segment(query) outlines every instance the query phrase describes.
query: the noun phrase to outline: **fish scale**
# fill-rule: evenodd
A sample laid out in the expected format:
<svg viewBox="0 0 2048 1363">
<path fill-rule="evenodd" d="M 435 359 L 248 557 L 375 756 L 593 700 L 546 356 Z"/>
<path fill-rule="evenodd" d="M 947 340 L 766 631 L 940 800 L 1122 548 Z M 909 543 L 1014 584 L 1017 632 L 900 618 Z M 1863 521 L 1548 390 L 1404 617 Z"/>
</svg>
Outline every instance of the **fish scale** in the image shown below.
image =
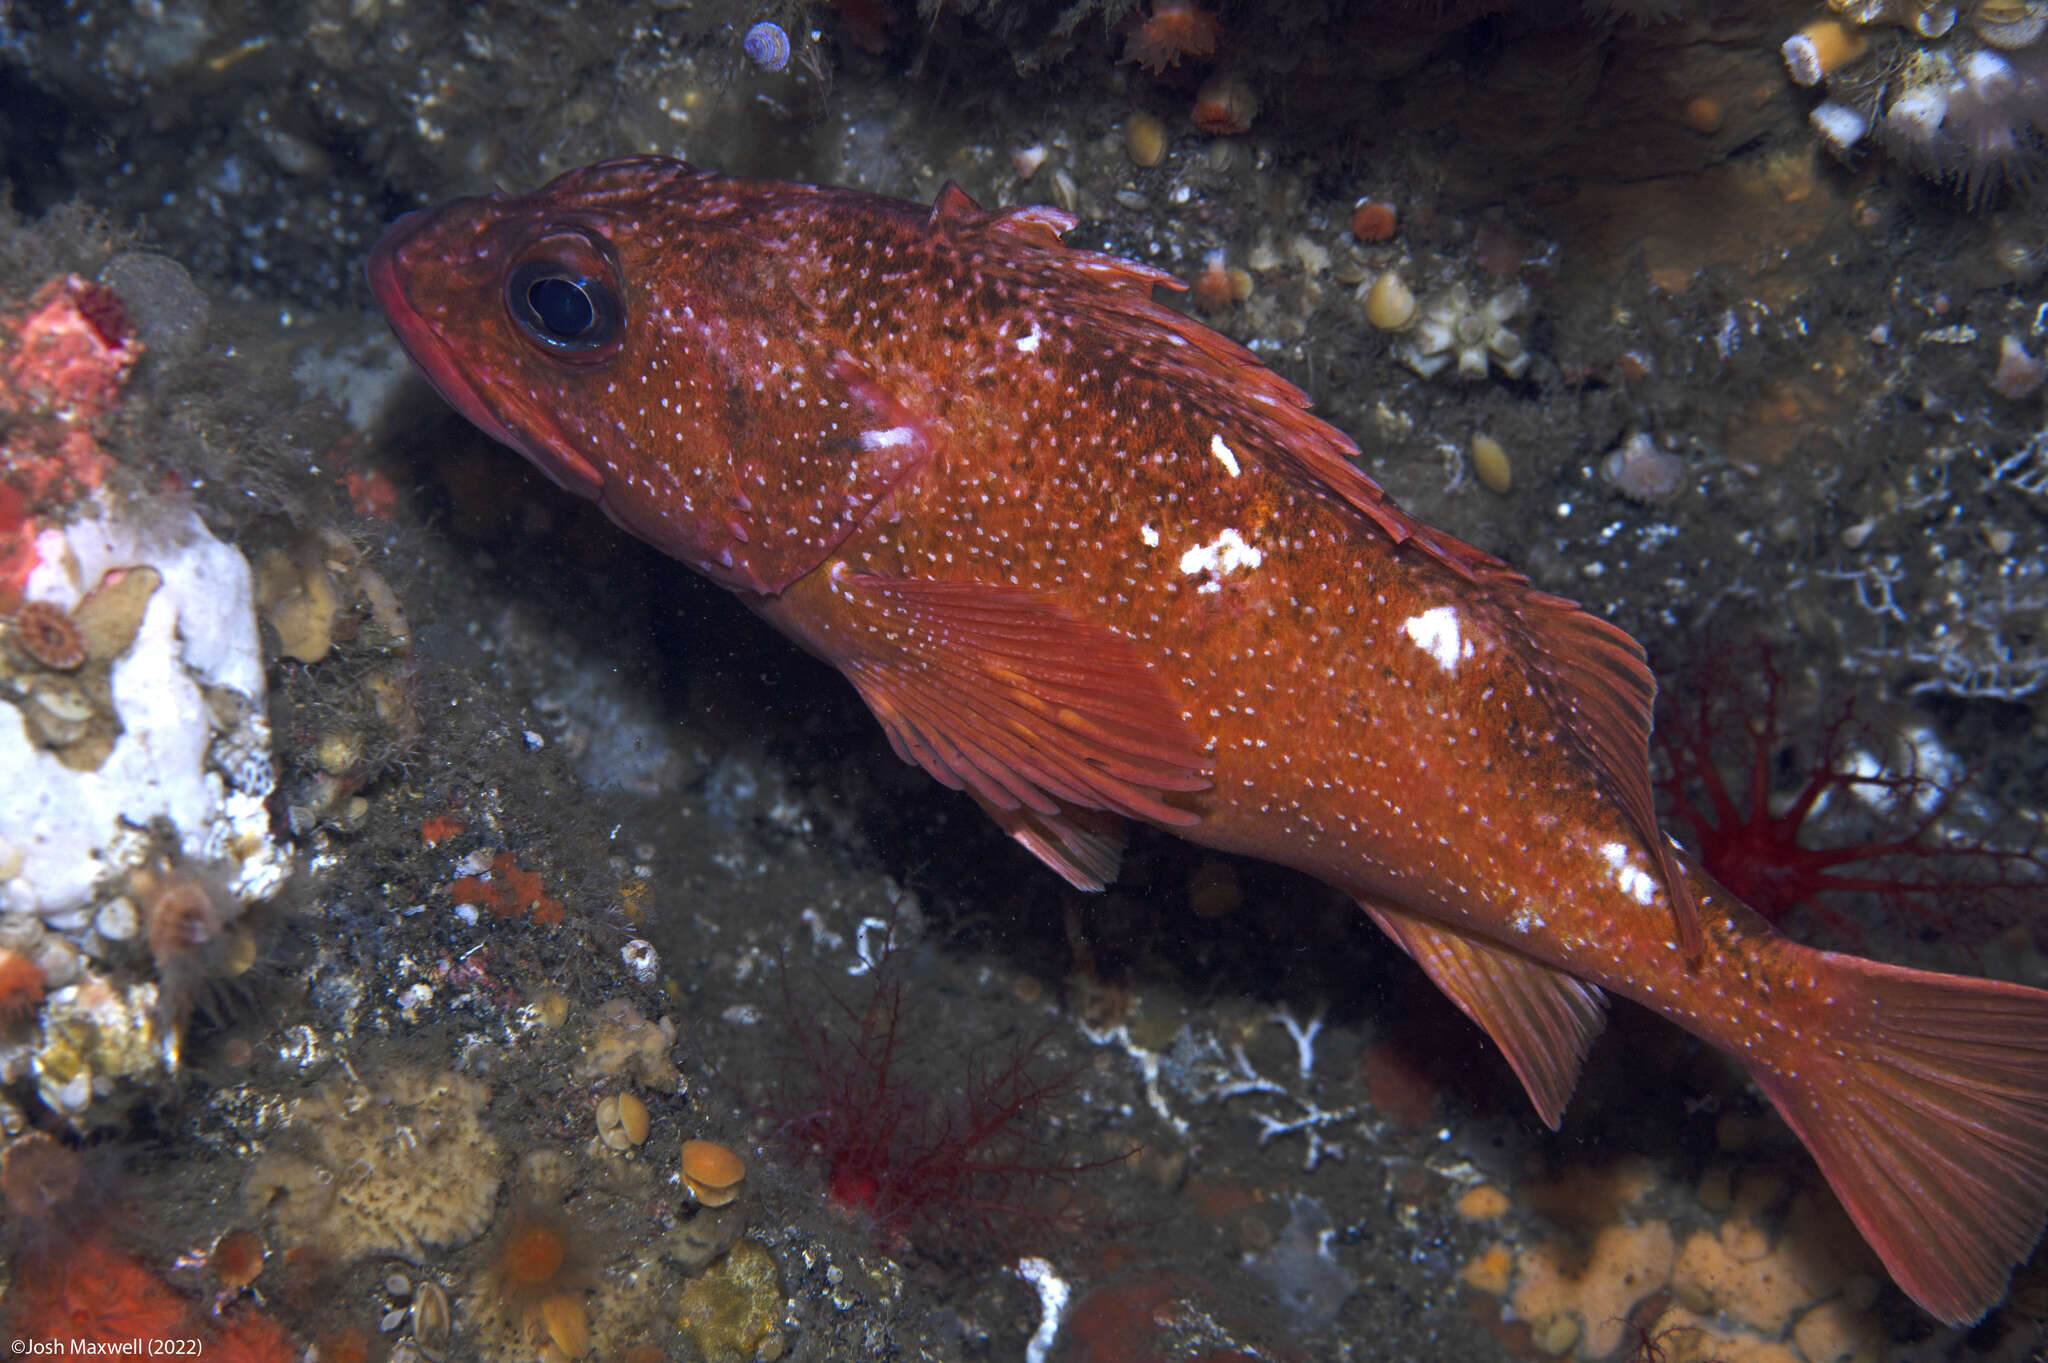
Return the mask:
<svg viewBox="0 0 2048 1363">
<path fill-rule="evenodd" d="M 1154 300 L 1173 278 L 1142 264 L 1063 245 L 1072 217 L 1045 207 L 984 212 L 950 185 L 930 208 L 845 190 L 723 177 L 663 158 L 628 157 L 573 172 L 530 195 L 459 200 L 394 224 L 371 255 L 369 279 L 402 345 L 454 407 L 630 530 L 719 582 L 854 684 L 902 757 L 970 796 L 1008 833 L 1076 887 L 1098 889 L 1115 877 L 1129 820 L 1307 871 L 1349 894 L 1500 1045 L 1544 1120 L 1555 1128 L 1614 991 L 1736 1055 L 1811 1151 L 1845 1207 L 1905 1291 L 1946 1322 L 1975 1320 L 1996 1302 L 2048 1216 L 2048 993 L 1815 951 L 1784 938 L 1686 859 L 1656 825 L 1646 761 L 1653 682 L 1635 641 L 1497 560 L 1403 513 L 1352 461 L 1354 442 L 1310 414 L 1306 396 L 1230 341 Z"/>
</svg>

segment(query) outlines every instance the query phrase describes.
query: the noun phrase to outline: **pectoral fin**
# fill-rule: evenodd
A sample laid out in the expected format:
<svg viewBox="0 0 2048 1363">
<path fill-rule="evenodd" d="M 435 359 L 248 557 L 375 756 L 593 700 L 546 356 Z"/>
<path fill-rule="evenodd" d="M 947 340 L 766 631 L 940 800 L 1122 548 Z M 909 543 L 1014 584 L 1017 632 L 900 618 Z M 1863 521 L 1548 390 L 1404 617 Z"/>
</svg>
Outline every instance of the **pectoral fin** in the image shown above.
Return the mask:
<svg viewBox="0 0 2048 1363">
<path fill-rule="evenodd" d="M 1104 811 L 1180 828 L 1197 823 L 1200 815 L 1169 802 L 1171 795 L 1208 788 L 1207 762 L 1193 730 L 1137 643 L 1117 630 L 1075 616 L 1034 591 L 976 582 L 935 582 L 839 572 L 830 587 L 850 609 L 853 626 L 836 630 L 830 653 L 883 724 L 897 752 L 952 788 L 969 790 L 1025 845 L 1074 883 L 1098 887 L 1116 860 L 1100 829 L 1076 819 L 1076 811 Z"/>
<path fill-rule="evenodd" d="M 1498 1043 L 1546 1124 L 1556 1130 L 1588 1049 L 1604 1023 L 1604 994 L 1596 987 L 1528 958 L 1391 906 L 1359 900 L 1376 922 L 1419 963 L 1432 980 Z"/>
</svg>

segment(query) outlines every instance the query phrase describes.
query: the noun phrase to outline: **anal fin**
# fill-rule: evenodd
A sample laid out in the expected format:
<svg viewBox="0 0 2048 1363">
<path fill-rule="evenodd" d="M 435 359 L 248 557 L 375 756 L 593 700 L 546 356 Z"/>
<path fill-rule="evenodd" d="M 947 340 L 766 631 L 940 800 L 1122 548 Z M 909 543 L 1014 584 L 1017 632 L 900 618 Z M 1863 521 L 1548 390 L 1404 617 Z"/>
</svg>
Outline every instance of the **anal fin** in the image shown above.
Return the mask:
<svg viewBox="0 0 2048 1363">
<path fill-rule="evenodd" d="M 1504 1053 L 1545 1123 L 1555 1130 L 1576 1083 L 1584 1057 L 1604 1024 L 1605 995 L 1595 986 L 1519 954 L 1427 920 L 1404 909 L 1360 899 L 1360 906 L 1417 961 L 1435 984 L 1488 1033 Z"/>
<path fill-rule="evenodd" d="M 1000 809 L 977 797 L 977 802 L 1003 830 L 1076 889 L 1098 893 L 1117 879 L 1126 840 L 1123 818 L 1105 811 L 1076 809 L 1046 815 L 1026 808 Z"/>
</svg>

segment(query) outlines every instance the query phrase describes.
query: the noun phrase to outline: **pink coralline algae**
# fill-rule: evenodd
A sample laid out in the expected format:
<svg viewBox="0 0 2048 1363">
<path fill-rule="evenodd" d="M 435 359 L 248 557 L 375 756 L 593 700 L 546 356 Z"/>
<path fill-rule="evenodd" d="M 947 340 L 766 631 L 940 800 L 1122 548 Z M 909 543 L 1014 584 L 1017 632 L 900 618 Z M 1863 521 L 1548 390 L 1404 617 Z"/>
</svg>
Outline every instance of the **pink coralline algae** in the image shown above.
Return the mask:
<svg viewBox="0 0 2048 1363">
<path fill-rule="evenodd" d="M 0 616 L 17 610 L 28 572 L 37 560 L 33 541 L 43 526 L 39 515 L 84 496 L 101 484 L 112 461 L 99 439 L 99 425 L 116 405 L 123 385 L 143 349 L 118 297 L 111 290 L 76 276 L 64 276 L 42 284 L 25 306 L 0 315 L 0 474 Z"/>
</svg>

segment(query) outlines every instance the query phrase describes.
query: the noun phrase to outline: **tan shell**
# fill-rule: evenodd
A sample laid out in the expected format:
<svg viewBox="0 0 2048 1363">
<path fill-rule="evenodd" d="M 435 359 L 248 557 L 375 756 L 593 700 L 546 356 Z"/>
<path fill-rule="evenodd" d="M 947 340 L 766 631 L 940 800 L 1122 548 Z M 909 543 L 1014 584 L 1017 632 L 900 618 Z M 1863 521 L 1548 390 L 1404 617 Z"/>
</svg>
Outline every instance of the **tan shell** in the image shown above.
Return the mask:
<svg viewBox="0 0 2048 1363">
<path fill-rule="evenodd" d="M 540 1305 L 539 1312 L 550 1342 L 568 1359 L 578 1359 L 588 1352 L 590 1341 L 589 1320 L 580 1297 L 572 1294 L 558 1294 L 547 1298 Z"/>
<path fill-rule="evenodd" d="M 681 1168 L 686 1182 L 697 1199 L 707 1206 L 721 1206 L 735 1199 L 746 1173 L 745 1161 L 729 1148 L 711 1141 L 694 1139 L 683 1142 Z"/>
</svg>

